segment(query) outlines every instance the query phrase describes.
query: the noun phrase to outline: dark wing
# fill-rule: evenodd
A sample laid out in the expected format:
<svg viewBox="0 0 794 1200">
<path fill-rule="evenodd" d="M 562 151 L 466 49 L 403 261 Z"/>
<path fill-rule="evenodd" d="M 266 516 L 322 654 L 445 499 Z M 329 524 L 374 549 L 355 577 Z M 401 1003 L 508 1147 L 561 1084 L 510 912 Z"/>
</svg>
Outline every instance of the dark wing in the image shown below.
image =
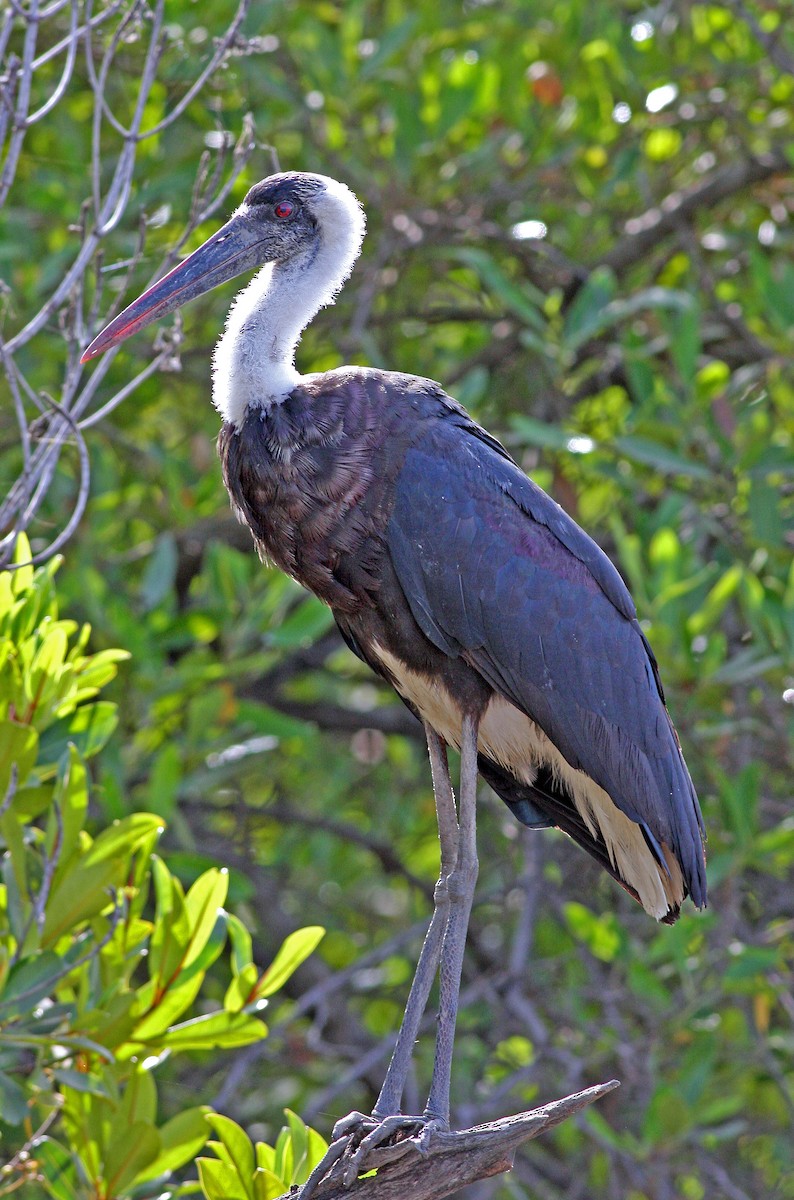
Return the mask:
<svg viewBox="0 0 794 1200">
<path fill-rule="evenodd" d="M 394 567 L 414 617 L 430 641 L 450 655 L 463 655 L 491 686 L 539 725 L 572 767 L 583 771 L 604 789 L 622 811 L 675 853 L 695 904 L 705 903 L 705 882 L 699 805 L 664 703 L 653 656 L 637 622 L 633 601 L 614 567 L 592 540 L 511 461 L 504 450 L 460 412 L 449 409 L 446 418 L 433 423 L 405 456 L 386 537 Z"/>
</svg>

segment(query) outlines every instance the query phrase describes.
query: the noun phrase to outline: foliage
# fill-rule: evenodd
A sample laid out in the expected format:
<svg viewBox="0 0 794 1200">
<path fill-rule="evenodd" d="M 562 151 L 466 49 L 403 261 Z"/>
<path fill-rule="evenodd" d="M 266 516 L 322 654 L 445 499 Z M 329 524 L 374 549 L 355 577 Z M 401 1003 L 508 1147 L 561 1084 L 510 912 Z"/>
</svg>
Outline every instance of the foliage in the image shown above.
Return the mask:
<svg viewBox="0 0 794 1200">
<path fill-rule="evenodd" d="M 794 611 L 794 386 L 791 369 L 794 46 L 785 4 L 743 0 L 652 6 L 596 0 L 486 4 L 333 1 L 253 6 L 223 68 L 162 132 L 142 141 L 128 208 L 104 240 L 106 257 L 77 300 L 65 296 L 36 336 L 13 354 L 33 396 L 61 396 L 65 376 L 85 387 L 105 371 L 85 410 L 89 418 L 140 375 L 134 396 L 82 431 L 92 460 L 87 515 L 71 540 L 59 581 L 64 606 L 92 625 L 96 649 L 122 645 L 133 654 L 109 693 L 118 706 L 120 732 L 94 760 L 96 812 L 104 825 L 147 810 L 170 823 L 163 858 L 186 890 L 219 859 L 230 864 L 229 889 L 264 962 L 296 924 L 316 921 L 332 931 L 283 1001 L 267 1041 L 226 1060 L 176 1055 L 156 1068 L 170 1095 L 208 1095 L 256 1138 L 274 1141 L 285 1104 L 323 1129 L 350 1108 L 372 1105 L 402 1005 L 438 858 L 425 753 L 408 716 L 338 643 L 326 611 L 252 556 L 248 536 L 231 521 L 211 446 L 218 424 L 208 400 L 210 351 L 223 323 L 229 292 L 203 297 L 164 343 L 142 333 L 105 366 L 76 371 L 76 351 L 120 292 L 131 298 L 188 226 L 198 159 L 223 178 L 241 138 L 252 150 L 222 207 L 232 207 L 273 162 L 338 174 L 362 196 L 370 225 L 363 258 L 337 304 L 306 332 L 298 363 L 307 372 L 351 360 L 435 377 L 506 441 L 525 467 L 608 549 L 630 584 L 652 643 L 708 823 L 711 908 L 659 929 L 560 836 L 518 832 L 495 802 L 483 796 L 478 887 L 453 1083 L 458 1121 L 485 1119 L 614 1074 L 624 1085 L 609 1101 L 521 1155 L 511 1182 L 493 1181 L 491 1194 L 627 1196 L 794 1196 L 790 873 L 794 862 L 791 804 Z M 0 271 L 9 286 L 2 331 L 7 346 L 75 259 L 92 149 L 92 84 L 81 52 L 63 102 L 30 129 L 11 201 L 0 218 Z M 147 130 L 176 108 L 235 9 L 168 0 L 166 51 L 146 112 Z M 153 17 L 143 14 L 128 27 L 112 82 L 114 112 L 130 113 Z M 66 453 L 30 539 L 42 551 L 76 498 L 79 452 Z M 431 1039 L 422 1037 L 408 1104 L 422 1106 Z M 0 472 L 10 482 L 22 459 L 17 432 L 4 436 Z M 102 119 L 103 179 L 109 178 L 123 139 Z M 33 101 L 42 104 L 58 82 L 58 56 L 42 64 Z M 217 226 L 221 208 L 190 230 L 187 249 Z M 48 48 L 66 34 L 64 9 L 42 35 Z M 92 46 L 99 57 L 112 41 L 109 24 L 95 27 Z M 242 138 L 249 112 L 257 134 Z"/>
<path fill-rule="evenodd" d="M 282 1128 L 274 1146 L 262 1142 L 252 1143 L 240 1126 L 225 1116 L 214 1114 L 207 1118 L 217 1139 L 208 1143 L 217 1158 L 199 1158 L 197 1162 L 201 1187 L 208 1200 L 276 1200 L 295 1185 L 304 1183 L 313 1169 L 320 1161 L 329 1146 L 315 1130 L 307 1127 L 295 1113 L 286 1109 L 287 1125 Z"/>
<path fill-rule="evenodd" d="M 0 807 L 0 842 L 4 851 L 0 903 L 0 1131 L 13 1137 L 14 1126 L 26 1133 L 26 1147 L 0 1173 L 0 1195 L 12 1191 L 26 1178 L 37 1179 L 55 1200 L 89 1194 L 107 1199 L 161 1189 L 172 1172 L 192 1160 L 208 1139 L 207 1106 L 186 1108 L 159 1124 L 154 1069 L 169 1056 L 251 1045 L 267 1035 L 259 1011 L 317 944 L 322 931 L 312 927 L 290 935 L 268 970 L 261 974 L 251 959 L 251 938 L 241 921 L 225 910 L 229 872 L 212 867 L 199 875 L 187 891 L 153 850 L 163 830 L 162 818 L 152 813 L 134 812 L 91 835 L 86 828 L 89 799 L 89 760 L 100 754 L 116 724 L 116 704 L 94 699 L 128 653 L 114 650 L 86 653 L 90 629 L 59 617 L 53 581 L 58 559 L 35 571 L 27 565 L 0 574 L 0 724 L 3 803 Z M 222 1000 L 193 1015 L 205 978 L 229 942 L 231 979 Z M 22 565 L 31 554 L 24 535 L 17 548 Z"/>
</svg>

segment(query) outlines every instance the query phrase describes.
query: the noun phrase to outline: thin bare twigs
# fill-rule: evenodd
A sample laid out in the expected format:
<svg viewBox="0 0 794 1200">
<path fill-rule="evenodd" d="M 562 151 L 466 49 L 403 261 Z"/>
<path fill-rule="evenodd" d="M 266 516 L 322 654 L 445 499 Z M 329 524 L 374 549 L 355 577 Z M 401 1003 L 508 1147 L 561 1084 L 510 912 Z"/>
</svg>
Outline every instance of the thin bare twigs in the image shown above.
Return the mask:
<svg viewBox="0 0 794 1200">
<path fill-rule="evenodd" d="M 10 195 L 26 131 L 57 111 L 77 73 L 81 45 L 86 63 L 84 77 L 94 96 L 91 130 L 90 200 L 83 203 L 76 254 L 49 295 L 12 336 L 0 341 L 0 364 L 9 383 L 21 448 L 21 470 L 0 504 L 0 565 L 11 563 L 18 534 L 29 527 L 38 514 L 52 484 L 65 444 L 75 444 L 79 473 L 69 518 L 46 545 L 36 544 L 33 562 L 44 561 L 69 539 L 84 512 L 90 488 L 90 461 L 84 431 L 93 429 L 163 366 L 179 342 L 179 325 L 168 346 L 94 412 L 86 415 L 109 371 L 114 357 L 111 353 L 87 374 L 78 359 L 101 310 L 103 289 L 102 244 L 128 213 L 140 144 L 176 123 L 240 42 L 240 30 L 251 0 L 241 0 L 230 23 L 218 36 L 200 74 L 155 126 L 144 128 L 153 86 L 162 75 L 161 64 L 171 44 L 164 33 L 165 0 L 109 0 L 95 14 L 92 0 L 55 0 L 47 6 L 34 0 L 25 8 L 13 2 L 0 27 L 0 55 L 6 56 L 0 84 L 0 145 L 6 146 L 0 169 L 0 204 Z M 214 157 L 203 156 L 197 173 L 189 215 L 180 238 L 152 276 L 152 281 L 169 269 L 194 229 L 223 205 L 255 148 L 253 124 L 249 115 L 231 154 L 224 146 Z M 14 358 L 57 320 L 68 347 L 56 400 L 35 394 Z M 110 85 L 117 77 L 117 59 L 137 52 L 140 63 L 129 122 L 120 121 L 109 105 Z M 31 112 L 33 75 L 59 54 L 65 54 L 62 70 L 49 95 Z M 145 250 L 147 221 L 141 217 L 138 247 L 126 260 L 127 277 L 114 294 L 111 310 L 116 308 Z M 69 32 L 37 55 L 37 43 L 45 41 L 45 22 L 68 9 Z M 23 42 L 18 53 L 8 53 L 15 26 Z M 114 160 L 109 153 L 108 139 L 119 139 Z"/>
<path fill-rule="evenodd" d="M 223 36 L 217 43 L 215 52 L 195 81 L 182 98 L 164 118 L 140 137 L 144 139 L 160 133 L 180 117 L 187 107 L 200 92 L 225 59 L 230 49 L 234 45 L 241 25 L 248 11 L 250 0 L 241 0 L 231 24 Z"/>
<path fill-rule="evenodd" d="M 18 88 L 13 120 L 6 157 L 0 177 L 0 207 L 4 204 L 12 186 L 16 173 L 19 158 L 27 129 L 27 118 L 33 74 L 31 66 L 34 58 L 38 31 L 38 0 L 32 0 L 29 14 L 25 14 L 27 22 L 22 59 L 16 67 L 15 75 L 18 82 Z"/>
<path fill-rule="evenodd" d="M 55 108 L 65 93 L 72 75 L 76 58 L 77 44 L 77 39 L 76 35 L 79 9 L 78 0 L 71 0 L 71 9 L 70 34 L 67 46 L 67 56 L 61 76 L 51 96 L 32 114 L 27 119 L 28 128 L 41 120 Z"/>
</svg>

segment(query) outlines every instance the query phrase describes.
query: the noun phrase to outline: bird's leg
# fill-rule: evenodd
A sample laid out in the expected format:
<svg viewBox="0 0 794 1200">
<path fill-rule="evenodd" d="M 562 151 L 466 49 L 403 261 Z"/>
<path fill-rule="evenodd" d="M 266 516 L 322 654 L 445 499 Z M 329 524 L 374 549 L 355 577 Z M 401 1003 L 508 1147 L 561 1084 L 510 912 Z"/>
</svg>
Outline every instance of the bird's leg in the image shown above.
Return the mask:
<svg viewBox="0 0 794 1200">
<path fill-rule="evenodd" d="M 462 722 L 460 816 L 458 821 L 444 743 L 430 727 L 426 727 L 439 831 L 442 864 L 434 895 L 434 910 L 419 959 L 389 1069 L 371 1118 L 356 1112 L 336 1123 L 328 1152 L 303 1186 L 300 1200 L 309 1200 L 321 1179 L 343 1159 L 342 1180 L 347 1188 L 355 1181 L 367 1155 L 399 1129 L 448 1128 L 451 1066 L 464 948 L 478 870 L 476 851 L 477 718 L 465 717 Z M 401 1115 L 399 1110 L 414 1044 L 437 969 L 440 977 L 440 1001 L 435 1058 L 429 1099 L 423 1117 Z"/>
<path fill-rule="evenodd" d="M 377 1101 L 370 1117 L 354 1112 L 338 1121 L 333 1132 L 334 1141 L 362 1128 L 368 1131 L 377 1130 L 378 1140 L 385 1140 L 393 1128 L 404 1124 L 416 1124 L 416 1118 L 399 1118 L 401 1102 L 413 1051 L 434 979 L 439 965 L 448 917 L 449 903 L 447 880 L 455 865 L 458 845 L 458 824 L 445 744 L 429 725 L 425 725 L 433 785 L 440 844 L 440 873 L 434 892 L 434 910 L 422 947 L 391 1061 Z"/>
<path fill-rule="evenodd" d="M 461 770 L 459 796 L 459 828 L 456 864 L 447 881 L 449 911 L 439 965 L 440 992 L 438 1026 L 433 1073 L 428 1101 L 424 1116 L 427 1121 L 449 1128 L 451 1066 L 465 944 L 478 872 L 476 841 L 476 815 L 478 718 L 464 714 L 461 735 Z"/>
<path fill-rule="evenodd" d="M 456 864 L 458 825 L 445 745 L 433 729 L 426 724 L 425 729 L 429 752 L 440 844 L 440 873 L 434 892 L 434 910 L 424 941 L 390 1064 L 372 1116 L 381 1119 L 398 1113 L 416 1039 L 439 963 L 446 930 L 449 906 L 447 879 Z"/>
</svg>

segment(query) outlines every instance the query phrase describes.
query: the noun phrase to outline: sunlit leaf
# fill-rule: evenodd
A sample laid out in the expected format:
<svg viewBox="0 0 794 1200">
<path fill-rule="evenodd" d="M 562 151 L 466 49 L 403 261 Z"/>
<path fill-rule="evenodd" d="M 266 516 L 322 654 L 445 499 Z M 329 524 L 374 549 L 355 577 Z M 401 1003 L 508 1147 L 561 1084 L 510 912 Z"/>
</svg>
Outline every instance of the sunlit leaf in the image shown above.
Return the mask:
<svg viewBox="0 0 794 1200">
<path fill-rule="evenodd" d="M 284 941 L 275 958 L 263 975 L 256 988 L 256 996 L 260 998 L 274 994 L 314 950 L 321 940 L 325 932 L 324 928 L 317 926 L 311 926 L 293 932 Z"/>
</svg>

